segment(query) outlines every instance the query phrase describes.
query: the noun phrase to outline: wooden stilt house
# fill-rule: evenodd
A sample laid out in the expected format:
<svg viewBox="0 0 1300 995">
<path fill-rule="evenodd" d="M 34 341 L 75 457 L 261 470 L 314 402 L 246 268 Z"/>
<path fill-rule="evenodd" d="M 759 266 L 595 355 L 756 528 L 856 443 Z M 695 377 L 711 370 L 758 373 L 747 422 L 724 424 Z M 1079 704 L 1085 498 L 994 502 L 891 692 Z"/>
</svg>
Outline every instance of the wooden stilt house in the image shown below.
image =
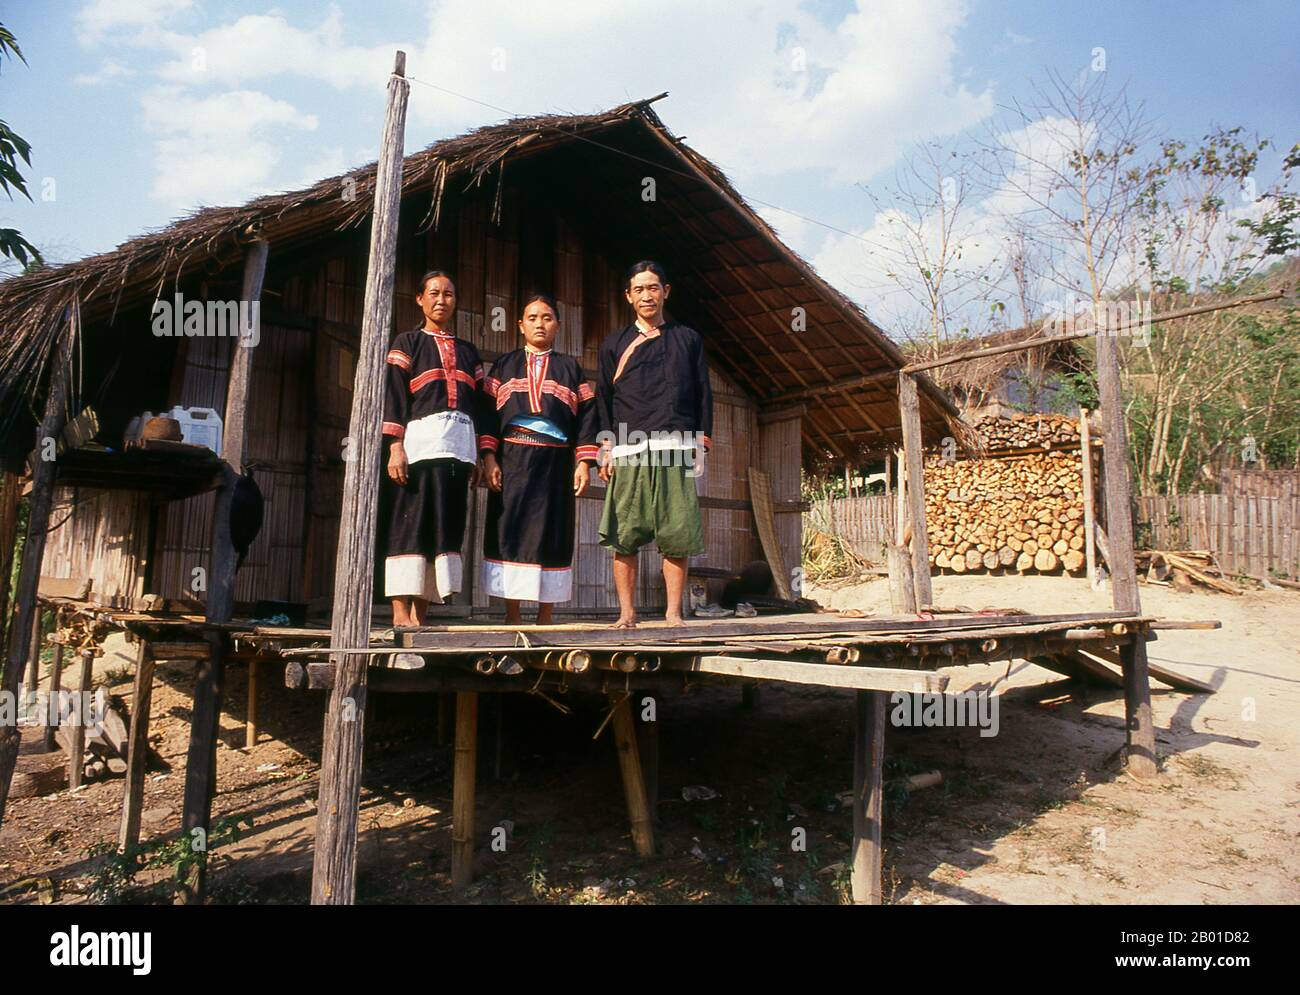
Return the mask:
<svg viewBox="0 0 1300 995">
<path fill-rule="evenodd" d="M 588 116 L 520 118 L 436 143 L 404 159 L 393 333 L 418 325 L 417 280 L 427 268 L 453 272 L 460 292 L 456 332 L 474 342 L 487 360 L 518 345 L 518 302 L 534 289 L 551 292 L 561 305 L 558 350 L 576 355 L 594 373 L 599 342 L 631 318 L 619 280 L 629 262 L 648 257 L 663 260 L 672 276 L 671 314 L 702 331 L 716 391 L 714 450 L 700 489 L 708 551 L 692 565 L 725 572 L 762 555 L 750 503 L 749 468 L 768 472 L 779 543 L 788 566 L 800 562 L 800 465 L 818 457 L 846 458 L 899 443 L 898 373 L 905 359 L 879 328 L 784 245 L 713 164 L 674 137 L 644 100 Z M 97 256 L 0 283 L 0 381 L 10 469 L 29 453 L 59 333 L 73 308 L 79 315 L 69 415 L 92 407 L 99 452 L 62 455 L 41 576 L 91 579 L 93 600 L 123 606 L 144 595 L 193 596 L 195 570 L 207 564 L 213 506 L 211 466 L 163 460 L 147 475 L 123 463 L 122 435 L 131 417 L 180 407 L 224 408 L 233 338 L 156 333 L 155 301 L 237 302 L 246 247 L 255 238 L 269 243 L 249 401 L 248 456 L 266 501 L 266 522 L 237 578 L 236 600 L 327 603 L 333 589 L 347 429 L 360 331 L 375 167 L 371 165 L 296 192 L 262 197 L 243 206 L 207 209 Z M 580 500 L 574 611 L 597 612 L 615 607 L 610 558 L 596 543 L 602 487 Z M 920 412 L 926 437 L 958 432 L 957 412 L 943 394 L 921 377 Z M 486 495 L 478 493 L 472 512 L 466 576 L 475 576 Z M 642 607 L 663 608 L 653 562 L 642 571 Z M 470 589 L 460 610 L 487 608 L 487 598 Z"/>
</svg>

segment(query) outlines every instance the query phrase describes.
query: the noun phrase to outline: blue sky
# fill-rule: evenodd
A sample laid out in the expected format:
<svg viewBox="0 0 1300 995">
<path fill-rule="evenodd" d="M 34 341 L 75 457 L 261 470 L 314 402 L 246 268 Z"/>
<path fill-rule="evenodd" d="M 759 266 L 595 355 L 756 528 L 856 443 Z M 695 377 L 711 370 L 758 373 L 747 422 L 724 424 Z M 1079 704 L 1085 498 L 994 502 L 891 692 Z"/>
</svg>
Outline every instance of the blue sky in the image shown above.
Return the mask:
<svg viewBox="0 0 1300 995">
<path fill-rule="evenodd" d="M 669 126 L 723 168 L 746 196 L 855 233 L 870 233 L 876 212 L 862 185 L 880 191 L 914 142 L 985 130 L 1049 68 L 1070 75 L 1104 48 L 1109 82 L 1126 85 L 1161 132 L 1194 140 L 1216 124 L 1242 124 L 1287 146 L 1300 139 L 1300 5 L 1293 3 L 1052 3 L 933 0 L 719 3 L 712 0 L 663 0 L 653 5 L 613 2 L 498 3 L 491 0 L 341 0 L 332 4 L 238 0 L 52 0 L 0 6 L 31 65 L 6 65 L 0 84 L 3 117 L 34 146 L 29 179 L 35 202 L 0 203 L 0 224 L 18 227 L 56 263 L 101 251 L 203 204 L 240 202 L 262 192 L 299 187 L 372 159 L 382 119 L 384 78 L 396 46 L 409 51 L 409 74 L 517 113 L 590 111 L 667 90 L 658 110 Z M 859 277 L 852 243 L 826 228 L 764 207 L 763 212 L 797 250 L 870 308 L 872 280 Z M 503 117 L 491 109 L 416 84 L 406 136 L 408 149 Z M 1259 171 L 1265 182 L 1276 173 L 1277 156 L 1266 156 Z"/>
</svg>

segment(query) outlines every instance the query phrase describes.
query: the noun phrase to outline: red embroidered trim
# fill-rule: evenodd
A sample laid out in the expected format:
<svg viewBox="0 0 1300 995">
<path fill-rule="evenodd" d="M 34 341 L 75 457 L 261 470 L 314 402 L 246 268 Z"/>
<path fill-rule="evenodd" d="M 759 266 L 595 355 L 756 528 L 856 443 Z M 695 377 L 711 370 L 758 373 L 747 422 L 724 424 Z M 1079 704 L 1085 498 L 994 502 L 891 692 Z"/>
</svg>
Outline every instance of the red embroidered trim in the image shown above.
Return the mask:
<svg viewBox="0 0 1300 995">
<path fill-rule="evenodd" d="M 399 350 L 390 350 L 386 358 L 387 363 L 393 365 L 409 370 L 411 366 L 412 361 L 410 356 Z"/>
<path fill-rule="evenodd" d="M 398 423 L 387 422 L 383 422 L 382 427 L 382 434 L 399 438 L 404 438 L 405 430 L 404 426 Z"/>
<path fill-rule="evenodd" d="M 482 435 L 478 437 L 478 447 L 480 451 L 485 451 L 497 452 L 499 444 L 497 438 L 489 435 Z"/>
<path fill-rule="evenodd" d="M 411 379 L 410 391 L 412 395 L 432 381 L 448 379 L 448 370 L 440 368 L 436 368 L 424 372 Z M 452 369 L 455 378 L 449 381 L 448 402 L 450 407 L 455 407 L 457 381 L 462 381 L 473 387 L 477 386 L 473 378 L 464 371 Z"/>
</svg>

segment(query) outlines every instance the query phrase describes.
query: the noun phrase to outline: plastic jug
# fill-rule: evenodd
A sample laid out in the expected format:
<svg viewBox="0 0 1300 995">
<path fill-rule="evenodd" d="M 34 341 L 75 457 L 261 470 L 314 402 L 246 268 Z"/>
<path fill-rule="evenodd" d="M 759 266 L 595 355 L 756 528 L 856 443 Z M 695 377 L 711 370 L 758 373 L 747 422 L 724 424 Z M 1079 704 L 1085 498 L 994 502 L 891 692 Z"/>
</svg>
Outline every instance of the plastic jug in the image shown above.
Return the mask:
<svg viewBox="0 0 1300 995">
<path fill-rule="evenodd" d="M 202 407 L 185 408 L 180 406 L 175 406 L 165 415 L 176 420 L 180 425 L 184 442 L 207 447 L 217 453 L 221 451 L 223 424 L 221 417 L 214 409 Z"/>
</svg>

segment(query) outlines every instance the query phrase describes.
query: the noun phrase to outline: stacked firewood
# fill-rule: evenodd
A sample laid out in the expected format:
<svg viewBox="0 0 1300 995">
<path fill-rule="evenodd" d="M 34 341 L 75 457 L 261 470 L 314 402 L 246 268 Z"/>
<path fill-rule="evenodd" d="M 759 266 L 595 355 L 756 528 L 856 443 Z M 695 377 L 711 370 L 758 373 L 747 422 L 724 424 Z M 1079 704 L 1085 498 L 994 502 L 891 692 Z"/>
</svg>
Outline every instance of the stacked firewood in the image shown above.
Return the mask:
<svg viewBox="0 0 1300 995">
<path fill-rule="evenodd" d="M 1077 418 L 1059 414 L 1028 414 L 1016 413 L 1009 416 L 986 416 L 975 421 L 974 427 L 989 452 L 1024 450 L 1079 448 L 1080 440 Z"/>
<path fill-rule="evenodd" d="M 56 738 L 66 756 L 73 747 L 71 727 L 76 722 L 87 722 L 83 756 L 83 779 L 87 782 L 123 774 L 127 767 L 129 718 L 123 702 L 117 698 L 110 699 L 101 710 L 96 704 L 78 703 L 74 698 L 67 703 L 56 731 Z M 81 708 L 89 709 L 89 714 L 82 715 Z"/>
<path fill-rule="evenodd" d="M 1078 452 L 1051 452 L 1011 458 L 955 461 L 931 460 L 924 469 L 928 534 L 932 566 L 960 573 L 979 570 L 1012 569 L 1023 572 L 1081 571 L 1084 567 L 1084 521 L 1080 461 Z"/>
</svg>

